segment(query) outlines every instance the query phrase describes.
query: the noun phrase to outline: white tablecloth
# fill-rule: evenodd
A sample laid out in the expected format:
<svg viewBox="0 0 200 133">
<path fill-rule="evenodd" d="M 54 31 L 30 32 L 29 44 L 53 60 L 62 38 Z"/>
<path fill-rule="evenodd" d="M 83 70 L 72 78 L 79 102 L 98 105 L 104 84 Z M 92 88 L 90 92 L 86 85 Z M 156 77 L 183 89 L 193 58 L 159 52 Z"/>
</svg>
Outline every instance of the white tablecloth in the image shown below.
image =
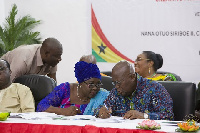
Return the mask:
<svg viewBox="0 0 200 133">
<path fill-rule="evenodd" d="M 35 113 L 25 113 L 17 114 L 11 113 L 11 117 L 14 117 L 19 116 L 23 118 L 9 118 L 5 121 L 1 121 L 1 122 L 6 123 L 23 123 L 40 124 L 44 124 L 63 125 L 75 125 L 79 126 L 92 125 L 98 127 L 102 127 L 119 128 L 132 129 L 136 129 L 136 126 L 138 126 L 138 123 L 142 122 L 144 119 L 126 120 L 125 120 L 121 117 L 111 116 L 111 118 L 105 119 L 96 118 L 93 116 L 88 115 L 84 115 L 68 116 L 70 117 L 65 116 L 61 116 L 51 113 L 33 112 Z M 175 129 L 178 128 L 177 124 L 175 124 L 181 121 L 173 121 L 161 120 L 157 120 L 155 121 L 161 125 L 161 129 L 157 130 L 160 131 L 171 132 L 175 132 Z"/>
</svg>

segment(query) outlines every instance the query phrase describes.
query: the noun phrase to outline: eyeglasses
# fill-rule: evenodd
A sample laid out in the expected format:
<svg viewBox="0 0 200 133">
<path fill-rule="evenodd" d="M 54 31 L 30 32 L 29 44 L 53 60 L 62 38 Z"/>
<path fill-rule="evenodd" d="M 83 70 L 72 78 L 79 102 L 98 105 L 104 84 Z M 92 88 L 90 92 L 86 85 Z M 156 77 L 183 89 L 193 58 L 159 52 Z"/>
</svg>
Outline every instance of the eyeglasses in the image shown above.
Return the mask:
<svg viewBox="0 0 200 133">
<path fill-rule="evenodd" d="M 90 89 L 95 88 L 93 87 L 100 88 L 104 85 L 102 83 L 94 84 L 83 82 L 86 84 L 87 84 Z"/>
<path fill-rule="evenodd" d="M 138 58 L 134 60 L 136 61 L 134 62 L 138 62 L 144 60 L 150 61 L 149 60 L 151 59 L 146 59 Z"/>
<path fill-rule="evenodd" d="M 0 67 L 0 71 L 2 71 L 6 70 L 6 67 Z"/>
<path fill-rule="evenodd" d="M 120 86 L 123 81 L 124 81 L 126 77 L 125 76 L 122 80 L 118 81 L 112 81 L 112 83 L 114 86 L 119 85 Z"/>
</svg>

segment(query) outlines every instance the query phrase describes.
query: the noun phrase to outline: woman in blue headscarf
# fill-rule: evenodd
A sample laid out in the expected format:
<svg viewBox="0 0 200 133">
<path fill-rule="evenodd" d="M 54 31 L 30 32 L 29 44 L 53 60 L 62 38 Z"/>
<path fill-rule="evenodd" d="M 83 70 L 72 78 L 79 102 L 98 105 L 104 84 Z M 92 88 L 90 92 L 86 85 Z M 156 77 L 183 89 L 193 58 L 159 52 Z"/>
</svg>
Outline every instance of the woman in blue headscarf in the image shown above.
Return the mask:
<svg viewBox="0 0 200 133">
<path fill-rule="evenodd" d="M 93 115 L 94 113 L 94 109 L 103 104 L 103 102 L 107 97 L 109 93 L 108 91 L 102 88 L 101 77 L 99 69 L 96 64 L 89 63 L 82 61 L 80 61 L 75 64 L 75 77 L 77 78 L 78 84 L 76 83 L 63 83 L 56 87 L 54 89 L 51 93 L 42 100 L 40 102 L 37 107 L 37 112 L 41 112 L 45 111 L 46 112 L 55 113 L 59 115 L 63 115 L 70 116 L 79 114 L 88 115 Z"/>
</svg>

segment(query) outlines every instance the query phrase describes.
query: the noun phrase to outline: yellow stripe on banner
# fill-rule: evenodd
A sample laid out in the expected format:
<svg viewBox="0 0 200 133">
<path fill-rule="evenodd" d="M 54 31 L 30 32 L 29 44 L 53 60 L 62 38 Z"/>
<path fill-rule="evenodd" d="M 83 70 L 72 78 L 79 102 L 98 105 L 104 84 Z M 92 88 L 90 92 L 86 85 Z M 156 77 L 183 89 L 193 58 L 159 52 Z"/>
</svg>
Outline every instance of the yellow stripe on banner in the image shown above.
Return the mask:
<svg viewBox="0 0 200 133">
<path fill-rule="evenodd" d="M 116 54 L 111 50 L 107 47 L 103 50 L 105 50 L 105 54 L 101 52 L 102 53 L 98 53 L 100 52 L 100 49 L 97 47 L 102 45 L 100 44 L 103 44 L 103 46 L 107 46 L 106 45 L 101 39 L 96 32 L 93 26 L 92 27 L 92 48 L 100 57 L 108 62 L 115 63 L 120 62 L 118 61 L 125 60 Z"/>
</svg>

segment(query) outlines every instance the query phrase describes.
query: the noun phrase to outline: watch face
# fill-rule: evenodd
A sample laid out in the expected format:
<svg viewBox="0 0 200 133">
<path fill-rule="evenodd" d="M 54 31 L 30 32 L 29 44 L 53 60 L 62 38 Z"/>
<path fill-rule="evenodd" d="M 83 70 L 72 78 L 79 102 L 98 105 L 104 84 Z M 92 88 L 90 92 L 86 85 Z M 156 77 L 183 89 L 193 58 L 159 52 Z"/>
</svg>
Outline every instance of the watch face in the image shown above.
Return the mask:
<svg viewBox="0 0 200 133">
<path fill-rule="evenodd" d="M 147 119 L 148 119 L 148 114 L 144 113 L 144 118 Z"/>
</svg>

